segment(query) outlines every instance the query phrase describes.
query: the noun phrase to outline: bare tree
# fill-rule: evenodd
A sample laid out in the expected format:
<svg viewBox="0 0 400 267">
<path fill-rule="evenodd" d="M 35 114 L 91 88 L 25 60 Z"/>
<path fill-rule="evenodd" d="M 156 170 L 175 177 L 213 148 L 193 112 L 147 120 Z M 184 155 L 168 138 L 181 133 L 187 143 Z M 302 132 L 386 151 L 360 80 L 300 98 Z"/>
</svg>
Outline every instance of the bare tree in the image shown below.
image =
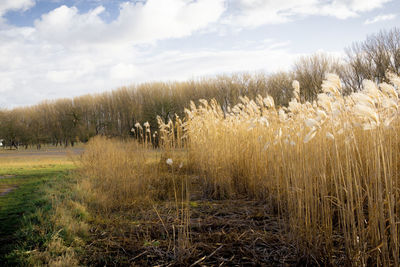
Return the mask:
<svg viewBox="0 0 400 267">
<path fill-rule="evenodd" d="M 294 73 L 295 79 L 299 81 L 301 90 L 300 92 L 300 96 L 303 100 L 312 101 L 316 99 L 318 93 L 320 93 L 322 83 L 325 77 L 325 73 L 338 73 L 342 70 L 342 65 L 339 59 L 324 53 L 317 53 L 310 56 L 304 56 L 295 62 L 293 69 Z"/>
<path fill-rule="evenodd" d="M 272 96 L 274 100 L 276 105 L 287 106 L 289 102 L 293 95 L 292 83 L 294 79 L 294 75 L 289 72 L 279 72 L 271 74 L 267 77 L 267 93 Z"/>
<path fill-rule="evenodd" d="M 348 68 L 347 73 L 343 77 L 345 84 L 354 91 L 359 90 L 362 85 L 362 80 L 369 79 L 379 83 L 387 81 L 386 74 L 389 71 L 400 75 L 400 28 L 395 28 L 389 31 L 382 30 L 377 34 L 368 36 L 366 41 L 354 43 L 351 47 L 346 49 Z"/>
</svg>

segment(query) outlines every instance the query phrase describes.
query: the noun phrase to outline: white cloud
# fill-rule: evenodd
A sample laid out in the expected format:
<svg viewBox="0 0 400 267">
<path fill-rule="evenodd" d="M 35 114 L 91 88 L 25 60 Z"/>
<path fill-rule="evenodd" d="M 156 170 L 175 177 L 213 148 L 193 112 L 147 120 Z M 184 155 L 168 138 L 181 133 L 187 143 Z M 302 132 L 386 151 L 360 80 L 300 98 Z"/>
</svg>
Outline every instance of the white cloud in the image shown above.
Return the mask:
<svg viewBox="0 0 400 267">
<path fill-rule="evenodd" d="M 183 80 L 189 77 L 194 77 L 211 75 L 224 73 L 245 72 L 253 72 L 262 71 L 267 72 L 281 70 L 287 70 L 293 61 L 299 56 L 285 49 L 272 49 L 268 47 L 255 49 L 236 49 L 221 51 L 206 50 L 196 51 L 192 51 L 183 53 L 178 50 L 164 52 L 144 61 L 141 65 L 146 78 L 150 80 Z"/>
<path fill-rule="evenodd" d="M 134 77 L 137 77 L 139 73 L 139 69 L 132 64 L 120 63 L 111 68 L 110 71 L 110 78 L 116 80 L 128 80 L 132 81 Z"/>
<path fill-rule="evenodd" d="M 354 17 L 358 16 L 361 12 L 367 12 L 383 7 L 384 4 L 393 1 L 391 0 L 338 0 L 334 0 L 329 3 L 322 5 L 318 11 L 322 15 L 333 16 L 340 19 L 346 19 L 350 17 Z"/>
<path fill-rule="evenodd" d="M 345 0 L 341 0 L 339 1 L 341 5 L 348 5 L 350 9 L 351 9 L 357 12 L 365 12 L 373 10 L 381 7 L 386 3 L 393 1 L 391 0 Z"/>
<path fill-rule="evenodd" d="M 0 91 L 4 94 L 0 100 L 0 107 L 33 103 L 45 98 L 65 97 L 104 90 L 109 90 L 118 86 L 126 85 L 134 81 L 145 81 L 151 71 L 141 72 L 141 64 L 148 59 L 148 53 L 145 59 L 137 50 L 136 45 L 144 43 L 153 43 L 158 40 L 188 36 L 216 22 L 225 10 L 224 0 L 202 0 L 198 1 L 184 0 L 149 0 L 145 2 L 128 2 L 121 4 L 119 16 L 113 22 L 107 23 L 100 16 L 105 12 L 105 8 L 101 5 L 87 12 L 82 13 L 75 7 L 70 7 L 63 5 L 43 15 L 37 19 L 32 27 L 17 27 L 10 25 L 0 28 Z M 0 0 L 0 6 L 5 10 L 15 10 L 17 5 L 5 7 L 4 2 Z M 28 8 L 31 1 L 25 1 L 25 5 L 21 4 L 17 6 L 22 10 Z"/>
<path fill-rule="evenodd" d="M 228 43 L 218 50 L 211 44 L 197 45 L 184 49 L 179 47 L 179 43 L 173 47 L 164 48 L 158 45 L 160 40 L 188 37 L 197 33 L 210 34 L 214 28 L 220 27 L 233 29 L 251 27 L 294 20 L 299 16 L 326 15 L 343 19 L 381 7 L 387 0 L 203 0 L 150 0 L 146 1 L 126 2 L 120 5 L 120 13 L 114 21 L 106 22 L 102 17 L 107 10 L 101 5 L 87 12 L 81 12 L 75 7 L 61 6 L 43 15 L 37 19 L 32 27 L 16 27 L 8 24 L 0 29 L 0 107 L 31 104 L 47 98 L 67 97 L 107 90 L 134 82 L 142 82 L 153 80 L 185 79 L 198 76 L 241 71 L 273 71 L 287 68 L 298 55 L 290 51 L 288 40 L 276 40 L 268 39 L 268 35 L 260 37 L 253 42 L 242 42 Z M 0 0 L 0 16 L 11 10 L 27 10 L 35 4 L 34 0 Z M 241 38 L 240 31 L 235 33 Z"/>
<path fill-rule="evenodd" d="M 139 2 L 134 3 L 128 2 L 122 3 L 120 7 L 120 14 L 116 20 L 108 24 L 103 21 L 100 16 L 105 10 L 104 6 L 100 6 L 86 13 L 80 14 L 76 7 L 72 7 L 62 6 L 44 15 L 39 19 L 35 21 L 35 25 L 41 38 L 51 41 L 65 44 L 94 43 L 129 42 L 133 44 L 151 42 L 168 38 L 178 38 L 191 35 L 192 33 L 205 27 L 212 23 L 216 22 L 224 12 L 225 8 L 223 0 L 205 0 L 199 1 L 177 0 L 149 0 L 145 3 Z"/>
<path fill-rule="evenodd" d="M 105 10 L 103 6 L 100 6 L 83 14 L 79 14 L 77 7 L 68 7 L 64 5 L 55 9 L 48 13 L 41 16 L 41 19 L 35 21 L 35 28 L 37 29 L 39 37 L 50 42 L 57 42 L 66 45 L 72 42 L 76 43 L 86 40 L 97 41 L 96 39 L 101 40 L 102 37 L 101 32 L 105 26 L 105 24 L 99 16 Z"/>
<path fill-rule="evenodd" d="M 14 81 L 9 77 L 8 78 L 8 73 L 0 73 L 1 86 L 0 87 L 0 93 L 6 92 L 13 89 L 14 85 Z"/>
<path fill-rule="evenodd" d="M 25 11 L 34 6 L 35 5 L 35 1 L 33 0 L 1 0 L 0 3 L 0 17 L 2 16 L 9 11 L 16 11 L 18 10 Z"/>
<path fill-rule="evenodd" d="M 222 21 L 226 24 L 231 24 L 242 27 L 255 27 L 266 24 L 274 24 L 288 22 L 299 16 L 322 15 L 335 17 L 339 19 L 344 19 L 357 16 L 362 12 L 370 11 L 381 7 L 386 3 L 393 0 L 325 0 L 279 0 L 231 0 L 229 3 L 230 14 Z"/>
<path fill-rule="evenodd" d="M 369 25 L 367 24 L 372 24 L 383 21 L 391 20 L 396 18 L 396 14 L 387 14 L 383 15 L 379 15 L 373 18 L 365 20 L 364 24 Z"/>
<path fill-rule="evenodd" d="M 74 71 L 72 70 L 55 71 L 53 71 L 55 70 L 47 72 L 46 77 L 49 81 L 56 83 L 64 83 L 74 78 Z"/>
<path fill-rule="evenodd" d="M 250 26 L 251 27 L 259 26 L 265 24 L 273 24 L 287 22 L 296 12 L 296 10 L 309 9 L 313 7 L 317 3 L 316 0 L 285 0 L 279 1 L 257 0 L 233 0 L 229 2 L 230 14 L 225 20 L 224 23 L 228 24 L 232 24 L 244 27 Z"/>
<path fill-rule="evenodd" d="M 148 0 L 145 5 L 126 3 L 122 5 L 120 16 L 116 22 L 111 25 L 117 29 L 121 28 L 126 29 L 126 33 L 140 42 L 146 42 L 168 38 L 177 38 L 187 36 L 193 32 L 201 29 L 218 20 L 225 10 L 224 0 L 205 0 L 199 1 L 177 0 Z"/>
</svg>

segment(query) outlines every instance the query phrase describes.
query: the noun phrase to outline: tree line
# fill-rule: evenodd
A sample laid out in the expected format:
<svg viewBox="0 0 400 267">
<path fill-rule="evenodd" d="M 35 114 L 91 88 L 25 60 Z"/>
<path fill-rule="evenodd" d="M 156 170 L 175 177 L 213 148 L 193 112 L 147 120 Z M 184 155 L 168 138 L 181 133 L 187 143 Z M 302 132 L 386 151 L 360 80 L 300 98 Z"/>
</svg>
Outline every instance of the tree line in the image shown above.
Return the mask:
<svg viewBox="0 0 400 267">
<path fill-rule="evenodd" d="M 131 136 L 138 137 L 130 130 L 135 128 L 135 123 L 149 122 L 152 132 L 157 130 L 157 114 L 166 121 L 173 118 L 176 114 L 182 117 L 184 108 L 188 106 L 191 100 L 208 99 L 214 98 L 222 105 L 222 109 L 226 110 L 228 106 L 238 103 L 240 96 L 245 95 L 252 99 L 258 95 L 271 95 L 277 105 L 286 106 L 293 96 L 291 83 L 294 79 L 300 82 L 300 98 L 304 101 L 312 101 L 317 99 L 325 73 L 330 72 L 337 73 L 341 78 L 346 94 L 361 89 L 363 79 L 369 79 L 379 83 L 386 81 L 387 71 L 400 75 L 400 28 L 395 28 L 388 31 L 384 31 L 368 36 L 364 41 L 355 43 L 347 49 L 345 58 L 336 58 L 323 53 L 318 53 L 300 58 L 295 62 L 290 70 L 268 74 L 262 73 L 252 74 L 244 73 L 196 79 L 180 82 L 154 82 L 120 88 L 114 91 L 51 101 L 45 101 L 36 105 L 11 109 L 0 110 L 0 139 L 4 140 L 5 145 L 17 147 L 21 145 L 27 146 L 34 145 L 40 148 L 41 144 L 48 144 L 68 146 L 78 142 L 86 142 L 92 137 L 98 135 L 127 138 Z"/>
</svg>

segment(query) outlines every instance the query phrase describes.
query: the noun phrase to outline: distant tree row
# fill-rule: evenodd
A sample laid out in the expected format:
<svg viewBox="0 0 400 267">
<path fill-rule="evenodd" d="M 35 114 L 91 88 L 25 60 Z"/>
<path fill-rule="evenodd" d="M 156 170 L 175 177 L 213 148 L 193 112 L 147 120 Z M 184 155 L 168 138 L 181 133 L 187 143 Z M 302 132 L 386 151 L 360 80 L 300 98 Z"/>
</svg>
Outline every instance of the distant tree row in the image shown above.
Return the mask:
<svg viewBox="0 0 400 267">
<path fill-rule="evenodd" d="M 369 36 L 365 41 L 356 43 L 346 50 L 346 59 L 340 59 L 321 53 L 303 57 L 297 60 L 290 71 L 267 74 L 243 74 L 225 75 L 212 78 L 205 78 L 183 82 L 156 82 L 121 88 L 113 91 L 95 95 L 86 95 L 70 99 L 61 99 L 53 101 L 45 101 L 37 105 L 9 110 L 0 110 L 0 137 L 6 145 L 17 147 L 21 145 L 36 145 L 39 149 L 41 144 L 72 145 L 78 141 L 85 142 L 95 135 L 117 136 L 125 138 L 131 136 L 137 136 L 131 130 L 137 122 L 142 123 L 149 121 L 152 132 L 156 131 L 157 125 L 156 116 L 158 115 L 167 120 L 175 115 L 183 116 L 183 109 L 189 105 L 190 100 L 209 99 L 215 98 L 222 106 L 223 111 L 230 105 L 238 103 L 239 97 L 243 95 L 253 98 L 259 94 L 264 96 L 268 94 L 273 97 L 277 105 L 287 105 L 293 95 L 291 85 L 293 80 L 298 80 L 301 88 L 301 100 L 313 101 L 317 98 L 325 73 L 330 72 L 337 73 L 342 79 L 345 93 L 359 90 L 362 86 L 362 80 L 369 79 L 379 82 L 385 82 L 387 70 L 400 75 L 400 31 L 397 27 L 389 31 L 382 31 L 377 34 Z"/>
<path fill-rule="evenodd" d="M 220 76 L 215 78 L 194 80 L 183 82 L 167 82 L 147 83 L 136 86 L 126 87 L 96 95 L 86 95 L 69 99 L 61 99 L 53 101 L 46 101 L 33 106 L 0 111 L 0 135 L 7 145 L 38 145 L 46 143 L 57 145 L 72 145 L 77 141 L 85 142 L 91 137 L 99 135 L 127 137 L 131 135 L 136 136 L 131 130 L 137 122 L 143 123 L 147 121 L 151 126 L 152 133 L 158 128 L 156 116 L 160 116 L 166 121 L 176 115 L 183 116 L 184 108 L 188 106 L 191 100 L 216 98 L 220 103 L 224 103 L 224 108 L 238 102 L 239 96 L 244 95 L 254 97 L 258 94 L 267 94 L 265 83 L 268 79 L 263 75 L 238 74 L 230 76 Z"/>
</svg>

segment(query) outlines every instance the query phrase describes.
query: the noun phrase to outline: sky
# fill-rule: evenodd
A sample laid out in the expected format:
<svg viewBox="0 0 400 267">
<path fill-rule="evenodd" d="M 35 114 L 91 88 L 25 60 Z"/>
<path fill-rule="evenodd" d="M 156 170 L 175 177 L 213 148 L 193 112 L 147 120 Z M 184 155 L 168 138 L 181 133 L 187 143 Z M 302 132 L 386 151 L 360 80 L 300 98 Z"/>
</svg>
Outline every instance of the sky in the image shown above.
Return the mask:
<svg viewBox="0 0 400 267">
<path fill-rule="evenodd" d="M 185 80 L 222 74 L 241 72 L 261 72 L 270 73 L 289 69 L 298 57 L 318 52 L 325 52 L 339 57 L 344 56 L 344 49 L 374 33 L 400 25 L 400 0 L 130 0 L 0 0 L 0 108 L 10 108 L 35 104 L 46 99 L 54 99 L 108 91 L 121 87 L 144 82 Z"/>
</svg>

